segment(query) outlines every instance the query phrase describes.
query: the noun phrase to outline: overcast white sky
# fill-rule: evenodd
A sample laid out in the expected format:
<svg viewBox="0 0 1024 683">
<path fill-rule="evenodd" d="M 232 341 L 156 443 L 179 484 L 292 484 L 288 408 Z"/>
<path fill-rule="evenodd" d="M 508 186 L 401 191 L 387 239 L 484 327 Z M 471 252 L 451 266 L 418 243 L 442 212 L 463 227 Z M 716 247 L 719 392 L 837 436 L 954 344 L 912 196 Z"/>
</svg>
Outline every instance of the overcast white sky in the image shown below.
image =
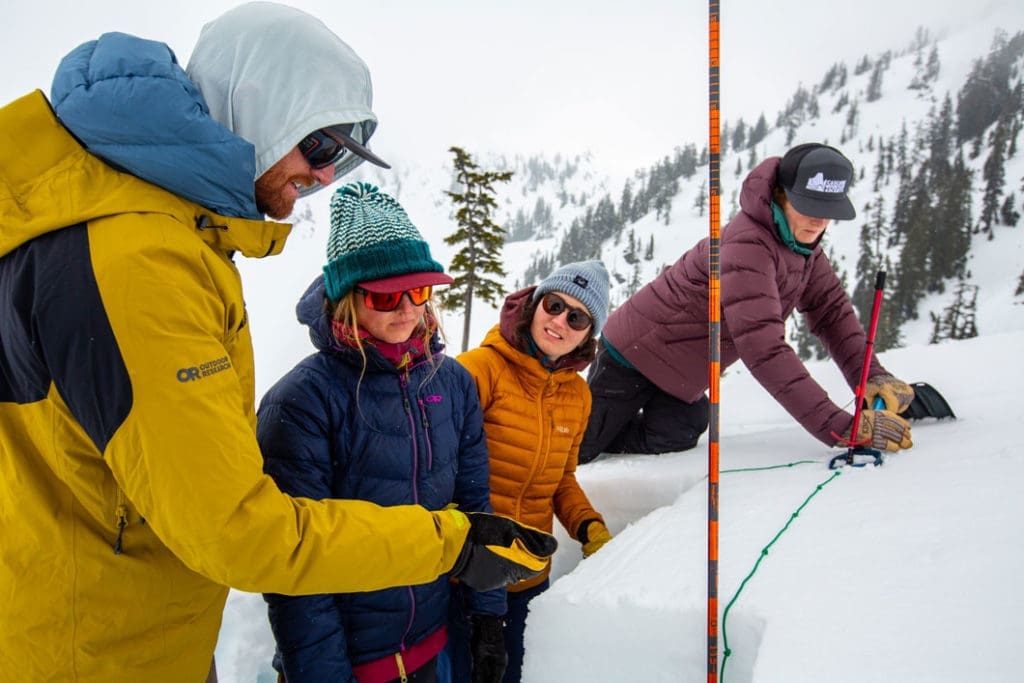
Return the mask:
<svg viewBox="0 0 1024 683">
<path fill-rule="evenodd" d="M 434 0 L 377 0 L 370 3 L 341 0 L 289 0 L 322 19 L 367 61 L 374 79 L 376 109 L 382 123 L 373 145 L 389 159 L 436 156 L 455 143 L 473 152 L 573 152 L 589 149 L 611 170 L 626 172 L 657 160 L 679 143 L 703 141 L 707 134 L 707 2 L 655 0 Z M 816 83 L 831 63 L 906 45 L 919 24 L 938 34 L 949 27 L 996 17 L 1011 31 L 1024 29 L 1024 3 L 1014 0 L 861 0 L 855 3 L 808 2 L 795 0 L 722 0 L 722 118 L 753 120 L 763 110 L 771 122 L 797 82 Z M 0 0 L 0 62 L 6 66 L 0 87 L 0 102 L 4 103 L 38 86 L 48 93 L 52 74 L 61 57 L 76 45 L 115 29 L 167 42 L 185 64 L 203 24 L 239 2 L 220 0 L 178 0 L 174 3 L 133 0 L 92 0 L 74 3 L 63 0 Z"/>
</svg>

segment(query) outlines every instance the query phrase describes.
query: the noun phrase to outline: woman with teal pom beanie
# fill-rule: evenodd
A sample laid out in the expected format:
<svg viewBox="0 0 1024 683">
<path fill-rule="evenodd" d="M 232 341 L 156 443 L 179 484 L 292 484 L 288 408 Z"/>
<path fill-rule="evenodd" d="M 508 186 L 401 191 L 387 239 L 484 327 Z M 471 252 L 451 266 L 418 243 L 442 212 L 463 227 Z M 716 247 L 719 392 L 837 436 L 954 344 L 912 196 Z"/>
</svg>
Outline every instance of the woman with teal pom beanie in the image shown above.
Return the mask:
<svg viewBox="0 0 1024 683">
<path fill-rule="evenodd" d="M 259 410 L 257 434 L 265 459 L 265 470 L 286 493 L 318 500 L 328 498 L 358 499 L 383 506 L 415 504 L 437 511 L 455 502 L 465 512 L 490 512 L 487 448 L 477 390 L 467 371 L 443 353 L 442 332 L 432 301 L 432 287 L 452 283 L 397 200 L 365 182 L 340 187 L 331 200 L 331 227 L 323 273 L 306 291 L 296 309 L 301 323 L 306 324 L 317 352 L 303 360 L 266 393 Z M 449 595 L 453 589 L 446 575 L 429 583 L 361 593 L 305 596 L 265 595 L 277 647 L 274 665 L 289 683 L 308 681 L 354 681 L 370 683 L 398 680 L 431 683 L 437 680 L 437 655 L 446 644 Z M 480 593 L 464 589 L 475 614 L 504 614 L 504 589 Z"/>
</svg>

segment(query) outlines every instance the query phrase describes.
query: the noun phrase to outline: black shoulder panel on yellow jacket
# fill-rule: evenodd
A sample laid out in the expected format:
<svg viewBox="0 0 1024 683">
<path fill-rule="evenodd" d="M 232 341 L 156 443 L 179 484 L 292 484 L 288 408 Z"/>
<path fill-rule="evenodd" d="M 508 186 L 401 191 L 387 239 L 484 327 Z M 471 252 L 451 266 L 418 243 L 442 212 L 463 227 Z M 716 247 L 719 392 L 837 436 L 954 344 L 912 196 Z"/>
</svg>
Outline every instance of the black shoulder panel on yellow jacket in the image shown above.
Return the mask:
<svg viewBox="0 0 1024 683">
<path fill-rule="evenodd" d="M 45 399 L 52 381 L 72 413 L 101 453 L 130 410 L 132 399 L 130 379 L 102 303 L 92 269 L 86 223 L 82 223 L 32 239 L 0 259 L 0 327 L 3 343 L 0 347 L 0 401 L 24 404 Z"/>
</svg>

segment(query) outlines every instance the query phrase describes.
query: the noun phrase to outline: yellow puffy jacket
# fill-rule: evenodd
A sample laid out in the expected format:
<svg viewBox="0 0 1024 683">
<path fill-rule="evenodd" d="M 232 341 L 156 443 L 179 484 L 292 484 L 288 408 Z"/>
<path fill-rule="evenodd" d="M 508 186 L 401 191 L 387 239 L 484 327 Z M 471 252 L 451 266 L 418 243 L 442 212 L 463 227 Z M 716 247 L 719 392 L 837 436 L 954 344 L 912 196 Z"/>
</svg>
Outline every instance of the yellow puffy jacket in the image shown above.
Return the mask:
<svg viewBox="0 0 1024 683">
<path fill-rule="evenodd" d="M 54 117 L 44 96 L 37 91 L 0 109 L 0 604 L 0 681 L 203 681 L 209 669 L 229 586 L 246 591 L 303 594 L 365 591 L 429 581 L 453 566 L 466 535 L 456 517 L 413 506 L 381 508 L 365 502 L 290 498 L 264 473 L 255 435 L 253 357 L 240 279 L 230 255 L 263 256 L 281 251 L 289 225 L 219 216 L 130 175 L 116 171 L 85 151 Z"/>
<path fill-rule="evenodd" d="M 465 352 L 457 357 L 475 379 L 482 405 L 489 452 L 491 500 L 495 512 L 551 533 L 555 514 L 570 535 L 577 540 L 581 524 L 589 520 L 605 521 L 594 509 L 576 479 L 577 455 L 591 409 L 591 396 L 587 384 L 574 368 L 563 368 L 550 372 L 536 359 L 514 348 L 501 333 L 499 324 L 489 331 L 480 347 Z M 540 576 L 508 586 L 510 591 L 521 591 L 541 583 L 550 572 L 550 565 Z"/>
</svg>

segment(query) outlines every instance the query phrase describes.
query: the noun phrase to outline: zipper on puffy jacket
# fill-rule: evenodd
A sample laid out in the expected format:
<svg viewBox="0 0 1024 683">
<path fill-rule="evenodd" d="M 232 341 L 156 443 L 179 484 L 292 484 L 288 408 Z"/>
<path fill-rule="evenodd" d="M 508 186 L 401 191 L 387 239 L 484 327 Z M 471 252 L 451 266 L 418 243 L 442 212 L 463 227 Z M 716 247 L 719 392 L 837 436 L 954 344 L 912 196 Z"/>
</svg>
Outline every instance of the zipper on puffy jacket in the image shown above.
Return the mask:
<svg viewBox="0 0 1024 683">
<path fill-rule="evenodd" d="M 408 418 L 410 427 L 410 434 L 412 449 L 412 480 L 411 485 L 414 504 L 419 504 L 418 493 L 418 442 L 416 428 L 416 417 L 411 407 L 406 391 L 408 384 L 408 374 L 403 374 L 399 376 L 403 405 L 403 407 Z"/>
<path fill-rule="evenodd" d="M 114 554 L 118 555 L 122 554 L 123 548 L 123 533 L 128 521 L 128 511 L 127 498 L 118 486 L 117 492 L 115 512 L 116 524 L 118 532 L 113 547 Z"/>
<path fill-rule="evenodd" d="M 421 397 L 418 402 L 422 419 L 422 424 L 424 431 L 425 443 L 427 451 L 427 463 L 428 471 L 432 471 L 432 446 L 430 432 L 431 427 L 426 405 Z"/>
</svg>

